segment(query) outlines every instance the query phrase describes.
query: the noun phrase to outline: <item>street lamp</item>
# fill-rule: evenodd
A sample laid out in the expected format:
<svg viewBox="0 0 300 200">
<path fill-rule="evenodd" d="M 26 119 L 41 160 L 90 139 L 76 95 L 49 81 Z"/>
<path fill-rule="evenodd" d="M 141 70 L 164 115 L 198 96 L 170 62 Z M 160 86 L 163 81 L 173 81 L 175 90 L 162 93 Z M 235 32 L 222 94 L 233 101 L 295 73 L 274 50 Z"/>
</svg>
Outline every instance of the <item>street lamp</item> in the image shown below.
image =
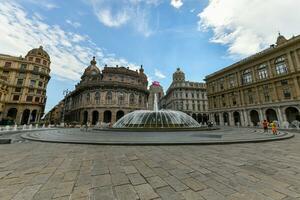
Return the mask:
<svg viewBox="0 0 300 200">
<path fill-rule="evenodd" d="M 66 102 L 66 98 L 69 92 L 69 90 L 67 89 L 63 91 L 64 99 L 63 111 L 62 122 L 63 127 L 64 125 L 65 114 Z"/>
</svg>

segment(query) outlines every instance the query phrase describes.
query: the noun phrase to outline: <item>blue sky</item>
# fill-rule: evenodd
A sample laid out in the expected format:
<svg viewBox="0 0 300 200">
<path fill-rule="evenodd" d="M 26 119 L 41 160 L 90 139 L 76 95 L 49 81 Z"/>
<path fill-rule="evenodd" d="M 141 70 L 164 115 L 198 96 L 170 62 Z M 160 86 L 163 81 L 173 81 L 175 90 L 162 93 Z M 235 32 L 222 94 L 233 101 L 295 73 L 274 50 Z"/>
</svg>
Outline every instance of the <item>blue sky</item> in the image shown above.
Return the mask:
<svg viewBox="0 0 300 200">
<path fill-rule="evenodd" d="M 100 69 L 104 64 L 115 65 L 123 65 L 135 69 L 143 65 L 150 81 L 158 80 L 162 84 L 165 90 L 170 85 L 173 72 L 179 67 L 186 73 L 186 79 L 193 81 L 202 81 L 205 76 L 240 59 L 256 52 L 275 42 L 279 30 L 288 37 L 299 34 L 300 31 L 298 27 L 300 17 L 296 8 L 300 6 L 298 0 L 288 0 L 284 2 L 279 0 L 267 0 L 263 2 L 255 0 L 118 0 L 3 0 L 0 6 L 0 53 L 16 55 L 24 55 L 32 48 L 41 45 L 48 51 L 52 59 L 51 72 L 52 77 L 47 89 L 48 102 L 45 109 L 48 110 L 61 100 L 64 89 L 73 90 L 83 71 L 88 65 L 92 56 L 96 56 Z"/>
</svg>

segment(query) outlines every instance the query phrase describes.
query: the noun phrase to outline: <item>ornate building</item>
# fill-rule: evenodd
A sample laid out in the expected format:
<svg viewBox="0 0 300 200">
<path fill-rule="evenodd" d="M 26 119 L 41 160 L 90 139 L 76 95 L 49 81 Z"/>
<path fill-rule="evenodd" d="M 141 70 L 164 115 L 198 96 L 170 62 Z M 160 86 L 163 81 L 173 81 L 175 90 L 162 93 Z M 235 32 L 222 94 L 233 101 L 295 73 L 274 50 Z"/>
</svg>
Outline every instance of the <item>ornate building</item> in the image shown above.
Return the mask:
<svg viewBox="0 0 300 200">
<path fill-rule="evenodd" d="M 258 125 L 262 120 L 266 119 L 269 121 L 278 121 L 281 126 L 284 121 L 291 122 L 300 119 L 299 113 L 300 93 L 299 83 L 300 77 L 300 36 L 294 37 L 288 40 L 283 36 L 279 34 L 276 45 L 272 45 L 267 49 L 212 74 L 206 77 L 208 88 L 208 95 L 210 115 L 211 119 L 218 124 L 225 125 L 235 125 L 239 124 L 245 126 Z"/>
<path fill-rule="evenodd" d="M 164 95 L 163 89 L 161 85 L 158 83 L 160 82 L 154 81 L 150 87 L 149 86 L 149 91 L 148 106 L 148 110 L 153 110 L 154 104 L 154 94 L 158 95 L 157 96 L 158 103 L 159 101 Z"/>
<path fill-rule="evenodd" d="M 101 72 L 97 65 L 94 57 L 89 67 L 86 68 L 80 82 L 76 85 L 75 90 L 68 94 L 68 95 L 65 99 L 65 122 L 74 122 L 84 123 L 89 122 L 93 125 L 97 124 L 98 122 L 113 123 L 120 119 L 123 115 L 138 109 L 146 109 L 147 100 L 149 93 L 147 89 L 148 84 L 147 77 L 144 73 L 143 66 L 139 70 L 133 71 L 128 68 L 116 66 L 117 67 L 111 67 L 105 66 Z"/>
<path fill-rule="evenodd" d="M 26 124 L 38 122 L 43 115 L 46 101 L 46 89 L 48 82 L 50 79 L 50 58 L 47 52 L 43 50 L 42 46 L 28 52 L 24 59 L 22 56 L 18 57 L 0 54 L 0 87 L 1 117 L 1 121 L 12 120 L 18 124 Z"/>
<path fill-rule="evenodd" d="M 185 78 L 185 74 L 178 67 L 177 70 L 173 75 L 173 80 L 165 95 L 160 102 L 161 107 L 167 109 L 178 110 L 187 113 L 200 123 L 205 123 L 209 120 L 208 111 L 208 105 L 206 93 L 206 84 L 202 83 L 186 81 Z"/>
</svg>

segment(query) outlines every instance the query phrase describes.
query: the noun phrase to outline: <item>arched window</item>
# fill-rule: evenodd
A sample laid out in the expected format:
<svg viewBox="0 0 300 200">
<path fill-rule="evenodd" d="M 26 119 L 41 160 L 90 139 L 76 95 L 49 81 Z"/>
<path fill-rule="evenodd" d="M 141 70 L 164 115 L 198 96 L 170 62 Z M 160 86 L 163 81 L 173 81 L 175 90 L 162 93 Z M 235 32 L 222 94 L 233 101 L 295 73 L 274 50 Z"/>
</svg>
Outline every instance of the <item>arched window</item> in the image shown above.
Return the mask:
<svg viewBox="0 0 300 200">
<path fill-rule="evenodd" d="M 263 79 L 268 78 L 268 75 L 267 64 L 264 63 L 264 64 L 259 65 L 258 68 L 258 75 L 259 79 Z"/>
<path fill-rule="evenodd" d="M 106 95 L 106 102 L 107 104 L 111 104 L 112 102 L 112 92 L 110 91 L 108 91 Z"/>
<path fill-rule="evenodd" d="M 124 94 L 122 93 L 120 93 L 118 99 L 118 101 L 119 105 L 123 105 L 124 103 Z"/>
<path fill-rule="evenodd" d="M 87 93 L 86 98 L 86 102 L 89 103 L 90 101 L 90 93 Z"/>
<path fill-rule="evenodd" d="M 96 104 L 99 104 L 100 102 L 100 94 L 101 93 L 97 92 L 95 94 L 95 100 Z"/>
<path fill-rule="evenodd" d="M 286 62 L 284 57 L 282 56 L 280 57 L 278 57 L 275 61 L 276 72 L 278 75 L 282 74 L 286 74 L 288 72 Z"/>
<path fill-rule="evenodd" d="M 252 82 L 252 75 L 250 70 L 248 69 L 244 71 L 243 74 L 243 84 L 247 84 Z"/>
<path fill-rule="evenodd" d="M 129 104 L 132 105 L 136 104 L 135 103 L 134 94 L 130 94 L 129 100 Z"/>
</svg>

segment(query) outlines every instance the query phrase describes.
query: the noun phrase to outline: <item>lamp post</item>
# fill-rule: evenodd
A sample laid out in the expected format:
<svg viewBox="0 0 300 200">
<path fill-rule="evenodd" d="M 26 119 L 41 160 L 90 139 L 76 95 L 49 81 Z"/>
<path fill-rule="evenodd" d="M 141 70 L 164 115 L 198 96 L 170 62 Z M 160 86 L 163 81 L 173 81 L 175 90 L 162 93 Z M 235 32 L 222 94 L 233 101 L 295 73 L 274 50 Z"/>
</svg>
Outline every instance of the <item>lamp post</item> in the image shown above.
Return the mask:
<svg viewBox="0 0 300 200">
<path fill-rule="evenodd" d="M 64 99 L 63 111 L 62 122 L 63 127 L 64 126 L 65 114 L 66 102 L 66 98 L 69 92 L 69 90 L 67 89 L 63 91 Z"/>
</svg>

